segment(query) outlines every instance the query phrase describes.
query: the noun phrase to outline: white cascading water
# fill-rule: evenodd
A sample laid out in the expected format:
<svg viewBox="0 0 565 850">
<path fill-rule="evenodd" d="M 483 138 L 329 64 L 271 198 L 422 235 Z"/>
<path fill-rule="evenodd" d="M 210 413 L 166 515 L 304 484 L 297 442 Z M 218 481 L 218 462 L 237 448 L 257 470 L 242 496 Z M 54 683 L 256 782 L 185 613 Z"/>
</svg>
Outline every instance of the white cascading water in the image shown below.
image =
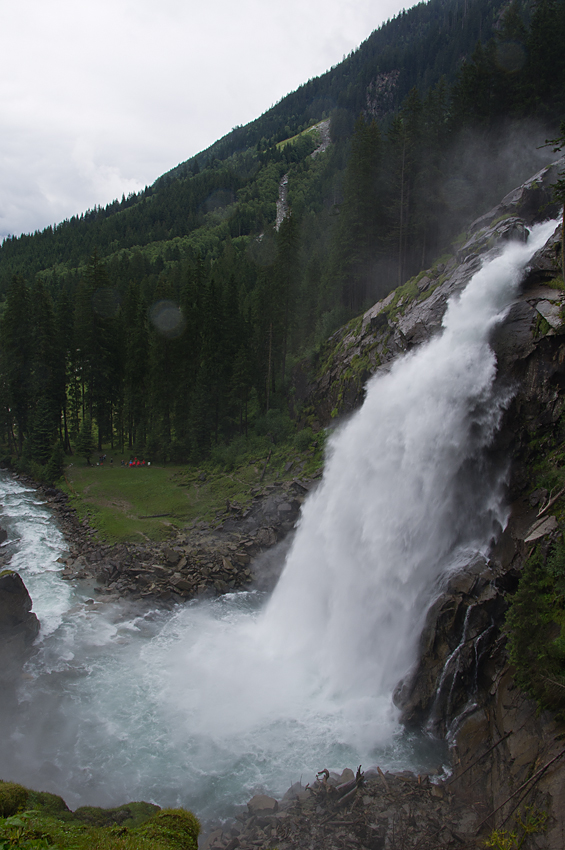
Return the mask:
<svg viewBox="0 0 565 850">
<path fill-rule="evenodd" d="M 506 520 L 502 474 L 483 459 L 498 424 L 506 400 L 493 388 L 497 363 L 487 341 L 512 300 L 525 263 L 553 232 L 555 222 L 535 227 L 528 244 L 509 244 L 501 255 L 476 274 L 461 296 L 450 300 L 442 334 L 394 364 L 389 373 L 370 380 L 363 408 L 332 436 L 323 482 L 306 503 L 282 576 L 270 599 L 257 592 L 232 594 L 215 600 L 191 602 L 171 613 L 124 604 L 88 604 L 89 587 L 70 588 L 57 578 L 55 559 L 63 544 L 55 532 L 46 533 L 46 513 L 31 492 L 5 475 L 0 480 L 4 506 L 0 523 L 8 527 L 14 562 L 31 591 L 36 613 L 44 624 L 35 657 L 28 663 L 16 716 L 3 718 L 7 746 L 0 760 L 0 775 L 62 794 L 72 807 L 82 804 L 114 805 L 133 799 L 151 800 L 163 805 L 185 805 L 204 817 L 225 815 L 259 788 L 279 795 L 302 775 L 306 783 L 323 767 L 340 770 L 357 765 L 420 769 L 442 756 L 424 741 L 401 732 L 392 702 L 392 690 L 413 664 L 422 621 L 443 577 L 487 548 Z M 39 574 L 46 565 L 47 589 L 42 592 Z"/>
</svg>

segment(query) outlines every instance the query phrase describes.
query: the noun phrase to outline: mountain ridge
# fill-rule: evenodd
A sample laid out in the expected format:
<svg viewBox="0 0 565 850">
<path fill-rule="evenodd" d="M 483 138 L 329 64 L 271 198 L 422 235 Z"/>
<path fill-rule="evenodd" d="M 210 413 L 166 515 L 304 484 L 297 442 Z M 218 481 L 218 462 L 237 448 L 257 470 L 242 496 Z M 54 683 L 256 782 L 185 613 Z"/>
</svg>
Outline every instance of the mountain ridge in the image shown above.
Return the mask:
<svg viewBox="0 0 565 850">
<path fill-rule="evenodd" d="M 20 459 L 25 449 L 43 466 L 57 439 L 69 453 L 88 417 L 99 443 L 123 446 L 157 460 L 196 461 L 262 427 L 263 417 L 300 415 L 290 394 L 292 369 L 306 356 L 315 356 L 334 331 L 374 304 L 440 262 L 469 221 L 486 212 L 506 192 L 552 158 L 543 145 L 565 109 L 565 59 L 560 46 L 565 35 L 565 4 L 542 0 L 532 9 L 516 0 L 501 13 L 499 3 L 432 0 L 396 17 L 329 73 L 305 85 L 252 126 L 254 146 L 248 148 L 243 127 L 200 166 L 197 161 L 146 190 L 33 235 L 6 240 L 0 248 L 0 395 L 3 399 L 1 431 L 6 453 Z M 313 158 L 317 140 L 305 130 L 328 110 L 330 145 Z M 286 174 L 286 215 L 277 221 L 279 189 Z M 34 352 L 42 349 L 51 366 L 49 376 Z M 468 55 L 477 32 L 489 40 Z M 448 66 L 455 80 L 451 86 L 440 77 Z M 383 103 L 388 111 L 383 121 L 373 119 Z"/>
</svg>

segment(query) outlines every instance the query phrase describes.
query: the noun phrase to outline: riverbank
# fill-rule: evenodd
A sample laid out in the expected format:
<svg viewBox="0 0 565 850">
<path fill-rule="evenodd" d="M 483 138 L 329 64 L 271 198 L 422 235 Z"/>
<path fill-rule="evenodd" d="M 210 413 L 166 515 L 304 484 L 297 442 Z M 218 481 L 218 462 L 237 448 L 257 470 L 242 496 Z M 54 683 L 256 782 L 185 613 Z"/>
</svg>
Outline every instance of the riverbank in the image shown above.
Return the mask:
<svg viewBox="0 0 565 850">
<path fill-rule="evenodd" d="M 95 579 L 98 594 L 107 600 L 152 598 L 164 603 L 186 600 L 204 595 L 217 595 L 253 586 L 263 590 L 272 589 L 282 566 L 282 558 L 265 557 L 294 530 L 304 498 L 318 483 L 321 473 L 317 477 L 278 482 L 254 489 L 251 505 L 245 507 L 229 502 L 214 524 L 202 521 L 187 529 L 174 529 L 169 539 L 162 542 L 151 541 L 108 545 L 98 541 L 96 529 L 91 526 L 87 518 L 80 520 L 76 510 L 69 502 L 69 495 L 56 488 L 42 486 L 22 477 L 25 483 L 35 487 L 54 513 L 68 543 L 69 551 L 61 560 L 63 564 L 62 579 Z"/>
</svg>

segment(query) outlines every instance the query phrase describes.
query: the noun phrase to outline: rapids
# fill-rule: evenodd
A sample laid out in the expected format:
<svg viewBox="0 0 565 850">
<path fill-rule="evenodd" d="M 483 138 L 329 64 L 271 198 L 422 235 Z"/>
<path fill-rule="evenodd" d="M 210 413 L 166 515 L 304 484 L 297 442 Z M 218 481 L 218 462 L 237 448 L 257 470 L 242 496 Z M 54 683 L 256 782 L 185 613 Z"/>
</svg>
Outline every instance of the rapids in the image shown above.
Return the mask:
<svg viewBox="0 0 565 850">
<path fill-rule="evenodd" d="M 442 333 L 369 382 L 364 407 L 332 435 L 323 481 L 306 503 L 281 578 L 270 598 L 257 591 L 228 594 L 215 600 L 193 601 L 170 611 L 126 602 L 98 604 L 91 586 L 63 582 L 58 575 L 65 542 L 45 506 L 33 491 L 5 473 L 0 473 L 0 524 L 8 530 L 7 550 L 30 591 L 42 627 L 11 717 L 4 717 L 0 776 L 61 794 L 72 808 L 82 804 L 113 806 L 134 799 L 190 808 L 203 818 L 226 816 L 258 790 L 280 795 L 297 780 L 311 781 L 316 770 L 358 766 L 422 770 L 440 764 L 444 752 L 436 741 L 407 734 L 398 726 L 391 692 L 414 662 L 418 636 L 427 610 L 444 578 L 479 552 L 485 554 L 507 519 L 504 491 L 505 471 L 485 459 L 509 397 L 495 385 L 496 363 L 488 339 L 511 302 L 527 259 L 548 239 L 556 224 L 536 226 L 527 245 L 510 243 L 499 257 L 483 266 L 461 295 L 450 300 Z"/>
</svg>

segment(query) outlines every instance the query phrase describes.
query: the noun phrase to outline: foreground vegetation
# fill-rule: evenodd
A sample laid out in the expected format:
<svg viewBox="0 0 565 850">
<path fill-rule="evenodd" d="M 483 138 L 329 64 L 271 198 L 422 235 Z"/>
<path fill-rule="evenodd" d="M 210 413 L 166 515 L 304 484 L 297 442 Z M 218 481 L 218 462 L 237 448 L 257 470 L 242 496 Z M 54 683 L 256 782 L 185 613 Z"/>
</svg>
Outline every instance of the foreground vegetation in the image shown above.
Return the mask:
<svg viewBox="0 0 565 850">
<path fill-rule="evenodd" d="M 11 848 L 66 850 L 196 850 L 200 824 L 193 814 L 181 809 L 159 810 L 158 806 L 142 802 L 130 803 L 114 809 L 103 809 L 86 806 L 71 812 L 61 797 L 49 793 L 32 791 L 16 783 L 0 781 L 0 850 Z"/>
</svg>

